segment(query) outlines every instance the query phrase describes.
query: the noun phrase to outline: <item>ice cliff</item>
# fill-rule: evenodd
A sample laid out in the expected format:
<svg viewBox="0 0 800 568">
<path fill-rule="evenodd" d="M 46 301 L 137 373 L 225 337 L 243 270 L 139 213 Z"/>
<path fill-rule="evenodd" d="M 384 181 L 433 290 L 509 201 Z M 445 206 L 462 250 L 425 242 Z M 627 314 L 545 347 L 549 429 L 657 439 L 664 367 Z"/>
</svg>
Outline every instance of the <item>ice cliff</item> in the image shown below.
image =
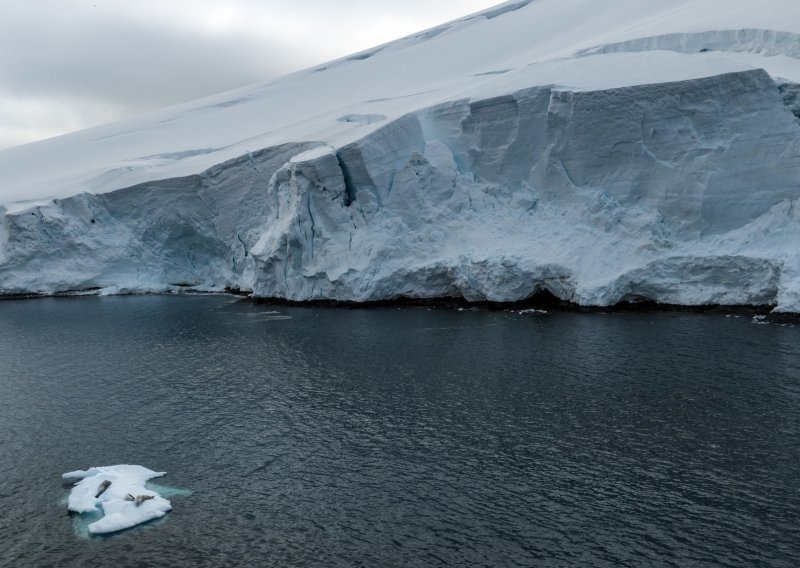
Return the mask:
<svg viewBox="0 0 800 568">
<path fill-rule="evenodd" d="M 740 2 L 735 10 L 723 1 L 590 0 L 515 2 L 317 68 L 142 117 L 0 152 L 0 289 L 5 294 L 96 290 L 100 293 L 235 288 L 263 297 L 368 301 L 402 298 L 462 297 L 471 301 L 516 302 L 543 291 L 577 304 L 603 306 L 643 300 L 674 304 L 773 305 L 780 311 L 800 312 L 800 3 L 779 0 Z"/>
</svg>

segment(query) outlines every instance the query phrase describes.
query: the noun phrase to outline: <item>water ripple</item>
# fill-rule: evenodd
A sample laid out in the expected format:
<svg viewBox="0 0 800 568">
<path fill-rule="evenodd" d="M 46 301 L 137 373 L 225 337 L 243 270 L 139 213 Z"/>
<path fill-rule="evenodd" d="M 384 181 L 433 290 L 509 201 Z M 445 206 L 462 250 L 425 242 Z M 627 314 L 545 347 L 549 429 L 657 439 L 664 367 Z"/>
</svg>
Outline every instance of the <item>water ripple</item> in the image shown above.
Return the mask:
<svg viewBox="0 0 800 568">
<path fill-rule="evenodd" d="M 617 566 L 794 566 L 800 554 L 800 475 L 796 466 L 800 457 L 800 329 L 752 325 L 745 319 L 689 314 L 551 315 L 545 319 L 485 311 L 285 309 L 263 308 L 219 298 L 138 297 L 0 302 L 0 529 L 0 565 L 7 566 Z M 163 522 L 105 538 L 77 540 L 61 501 L 68 490 L 58 480 L 63 471 L 126 461 L 170 472 L 164 483 L 193 490 L 171 497 L 175 510 Z"/>
</svg>

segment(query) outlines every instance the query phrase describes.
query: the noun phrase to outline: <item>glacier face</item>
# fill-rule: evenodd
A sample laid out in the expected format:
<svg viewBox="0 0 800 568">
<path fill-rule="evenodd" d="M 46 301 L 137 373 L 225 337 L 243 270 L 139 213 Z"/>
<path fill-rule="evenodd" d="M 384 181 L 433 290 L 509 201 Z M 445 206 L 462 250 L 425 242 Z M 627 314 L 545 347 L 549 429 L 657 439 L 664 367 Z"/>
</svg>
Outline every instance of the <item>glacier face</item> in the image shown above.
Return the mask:
<svg viewBox="0 0 800 568">
<path fill-rule="evenodd" d="M 402 298 L 462 297 L 470 301 L 513 302 L 545 290 L 572 303 L 600 306 L 644 300 L 673 304 L 772 305 L 783 311 L 800 311 L 800 212 L 800 123 L 796 115 L 800 61 L 788 33 L 740 28 L 740 33 L 684 31 L 595 43 L 538 71 L 515 71 L 508 61 L 481 61 L 462 88 L 429 98 L 410 96 L 333 105 L 323 118 L 302 114 L 304 124 L 279 138 L 264 138 L 261 149 L 217 151 L 225 145 L 158 153 L 101 168 L 65 195 L 32 204 L 8 204 L 0 213 L 0 292 L 8 294 L 93 290 L 103 293 L 190 289 L 216 291 L 232 288 L 289 300 L 373 301 Z M 543 2 L 514 2 L 413 40 L 410 51 L 460 45 L 461 35 L 508 29 L 519 19 L 538 18 Z M 395 60 L 406 52 L 393 44 L 305 76 L 286 78 L 287 85 L 330 73 Z M 760 57 L 798 74 L 778 77 L 758 67 L 712 58 L 700 44 L 744 58 Z M 598 72 L 597 85 L 572 86 L 542 80 L 587 71 L 589 63 Z M 660 71 L 646 84 L 630 79 L 628 68 L 658 64 L 678 66 Z M 190 127 L 196 107 L 177 116 Z M 250 100 L 267 85 L 233 101 Z"/>
</svg>

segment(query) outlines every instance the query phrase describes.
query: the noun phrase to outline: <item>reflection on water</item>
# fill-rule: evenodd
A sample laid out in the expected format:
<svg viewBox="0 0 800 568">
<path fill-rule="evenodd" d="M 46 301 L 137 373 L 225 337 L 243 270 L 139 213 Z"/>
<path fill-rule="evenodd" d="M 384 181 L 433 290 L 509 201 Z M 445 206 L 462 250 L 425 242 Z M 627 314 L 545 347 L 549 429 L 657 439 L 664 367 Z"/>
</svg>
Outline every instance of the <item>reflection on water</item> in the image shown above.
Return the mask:
<svg viewBox="0 0 800 568">
<path fill-rule="evenodd" d="M 521 314 L 470 310 L 277 308 L 237 303 L 226 297 L 123 297 L 0 302 L 0 508 L 0 566 L 529 566 L 533 565 L 794 566 L 799 555 L 800 459 L 800 328 L 752 324 L 748 318 L 683 314 Z M 168 472 L 168 485 L 192 490 L 155 489 L 172 500 L 174 510 L 163 521 L 105 538 L 78 539 L 65 506 L 61 472 L 117 463 L 133 463 Z"/>
</svg>

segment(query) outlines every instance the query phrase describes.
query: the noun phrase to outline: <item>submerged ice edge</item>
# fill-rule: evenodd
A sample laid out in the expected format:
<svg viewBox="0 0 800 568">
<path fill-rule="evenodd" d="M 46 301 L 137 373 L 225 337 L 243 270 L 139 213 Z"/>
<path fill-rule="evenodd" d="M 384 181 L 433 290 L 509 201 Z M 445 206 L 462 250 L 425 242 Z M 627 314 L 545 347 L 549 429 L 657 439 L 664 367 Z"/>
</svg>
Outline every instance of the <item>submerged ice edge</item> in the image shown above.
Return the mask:
<svg viewBox="0 0 800 568">
<path fill-rule="evenodd" d="M 149 521 L 163 517 L 172 509 L 171 503 L 151 488 L 145 487 L 148 480 L 166 475 L 166 472 L 156 472 L 137 465 L 118 465 L 93 468 L 66 473 L 61 477 L 66 480 L 78 480 L 73 487 L 67 501 L 69 512 L 94 516 L 102 512 L 102 517 L 88 525 L 88 533 L 93 534 L 106 534 L 121 531 Z"/>
</svg>

